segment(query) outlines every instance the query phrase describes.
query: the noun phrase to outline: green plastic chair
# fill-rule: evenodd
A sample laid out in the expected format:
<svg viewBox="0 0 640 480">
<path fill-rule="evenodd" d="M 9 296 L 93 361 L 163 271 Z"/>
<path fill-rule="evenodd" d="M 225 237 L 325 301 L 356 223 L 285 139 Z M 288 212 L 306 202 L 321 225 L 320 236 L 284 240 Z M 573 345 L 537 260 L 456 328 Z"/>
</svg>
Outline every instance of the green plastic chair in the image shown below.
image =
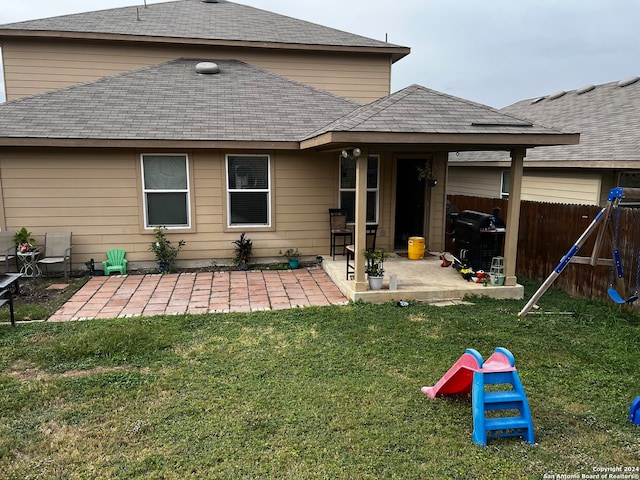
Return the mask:
<svg viewBox="0 0 640 480">
<path fill-rule="evenodd" d="M 102 262 L 104 267 L 104 271 L 105 275 L 109 275 L 113 272 L 118 272 L 122 275 L 125 275 L 126 271 L 126 267 L 127 261 L 125 257 L 126 253 L 123 249 L 116 248 L 106 251 L 107 260 Z"/>
</svg>

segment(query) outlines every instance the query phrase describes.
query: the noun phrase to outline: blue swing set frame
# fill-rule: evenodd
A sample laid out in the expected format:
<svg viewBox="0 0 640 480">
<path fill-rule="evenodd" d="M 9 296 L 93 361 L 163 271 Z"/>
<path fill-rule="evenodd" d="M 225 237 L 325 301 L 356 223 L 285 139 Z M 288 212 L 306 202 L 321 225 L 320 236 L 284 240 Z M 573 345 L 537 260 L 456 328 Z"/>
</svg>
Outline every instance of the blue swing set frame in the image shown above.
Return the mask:
<svg viewBox="0 0 640 480">
<path fill-rule="evenodd" d="M 593 266 L 600 265 L 611 265 L 612 267 L 608 291 L 609 297 L 618 304 L 632 303 L 638 299 L 638 286 L 640 282 L 640 250 L 638 254 L 638 262 L 636 272 L 636 279 L 635 292 L 628 299 L 624 299 L 614 287 L 613 283 L 616 270 L 619 280 L 623 275 L 620 253 L 617 246 L 620 211 L 619 203 L 624 198 L 640 199 L 640 188 L 631 188 L 615 187 L 609 192 L 607 204 L 598 213 L 591 223 L 565 255 L 536 292 L 519 313 L 518 316 L 526 316 L 531 309 L 539 299 L 548 289 L 569 263 L 587 263 Z M 608 221 L 615 221 L 613 252 L 613 259 L 606 259 L 598 258 Z M 591 257 L 576 257 L 576 253 L 591 235 L 597 230 L 598 234 Z M 612 220 L 612 209 L 616 209 L 616 221 Z"/>
</svg>

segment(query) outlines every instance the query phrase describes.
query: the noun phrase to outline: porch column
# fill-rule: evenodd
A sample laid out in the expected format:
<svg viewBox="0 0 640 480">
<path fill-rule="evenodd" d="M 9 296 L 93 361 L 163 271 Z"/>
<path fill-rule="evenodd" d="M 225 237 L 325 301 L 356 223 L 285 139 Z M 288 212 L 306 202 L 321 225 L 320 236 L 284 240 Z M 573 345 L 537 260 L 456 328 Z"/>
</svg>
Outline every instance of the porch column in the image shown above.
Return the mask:
<svg viewBox="0 0 640 480">
<path fill-rule="evenodd" d="M 361 154 L 356 160 L 356 190 L 355 213 L 354 238 L 354 268 L 355 272 L 354 277 L 355 282 L 354 291 L 358 292 L 367 290 L 367 284 L 365 280 L 365 259 L 362 253 L 366 247 L 366 216 L 368 151 L 366 148 L 361 148 Z"/>
<path fill-rule="evenodd" d="M 511 162 L 510 177 L 509 196 L 506 223 L 505 245 L 504 250 L 505 275 L 506 275 L 504 286 L 515 286 L 517 283 L 516 271 L 517 251 L 521 197 L 524 158 L 526 155 L 526 149 L 511 150 Z"/>
</svg>

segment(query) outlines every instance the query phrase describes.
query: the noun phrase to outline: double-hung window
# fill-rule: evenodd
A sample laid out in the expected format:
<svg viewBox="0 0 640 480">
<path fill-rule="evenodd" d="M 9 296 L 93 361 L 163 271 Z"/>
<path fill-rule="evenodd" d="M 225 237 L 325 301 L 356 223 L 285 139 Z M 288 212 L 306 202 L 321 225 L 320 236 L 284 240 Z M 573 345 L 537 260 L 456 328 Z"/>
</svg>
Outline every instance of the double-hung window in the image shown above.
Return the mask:
<svg viewBox="0 0 640 480">
<path fill-rule="evenodd" d="M 160 226 L 178 228 L 190 228 L 190 220 L 188 159 L 186 155 L 176 155 L 172 154 L 164 155 L 146 155 L 142 156 L 142 175 L 145 217 L 145 227 L 150 228 Z"/>
<path fill-rule="evenodd" d="M 270 157 L 266 155 L 226 155 L 227 187 L 228 194 L 227 203 L 228 227 L 242 227 L 247 226 L 251 227 L 270 226 L 271 222 L 270 163 Z"/>
<path fill-rule="evenodd" d="M 352 157 L 345 158 L 341 156 L 340 171 L 340 208 L 347 208 L 347 221 L 352 224 L 355 220 L 356 180 L 356 159 Z M 379 156 L 369 156 L 367 165 L 366 222 L 369 224 L 376 224 L 378 216 L 379 168 Z"/>
</svg>

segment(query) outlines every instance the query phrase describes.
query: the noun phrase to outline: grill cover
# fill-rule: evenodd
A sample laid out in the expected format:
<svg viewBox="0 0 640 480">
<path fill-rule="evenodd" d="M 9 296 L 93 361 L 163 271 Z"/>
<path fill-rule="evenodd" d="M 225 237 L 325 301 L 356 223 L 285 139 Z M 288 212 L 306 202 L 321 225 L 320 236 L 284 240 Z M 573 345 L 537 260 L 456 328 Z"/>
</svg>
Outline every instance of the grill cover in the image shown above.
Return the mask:
<svg viewBox="0 0 640 480">
<path fill-rule="evenodd" d="M 454 230 L 453 235 L 455 243 L 457 257 L 475 270 L 481 270 L 490 271 L 492 257 L 502 255 L 505 228 L 505 224 L 498 214 L 499 209 L 495 209 L 493 214 L 468 210 L 464 210 L 457 215 L 454 220 Z"/>
</svg>

